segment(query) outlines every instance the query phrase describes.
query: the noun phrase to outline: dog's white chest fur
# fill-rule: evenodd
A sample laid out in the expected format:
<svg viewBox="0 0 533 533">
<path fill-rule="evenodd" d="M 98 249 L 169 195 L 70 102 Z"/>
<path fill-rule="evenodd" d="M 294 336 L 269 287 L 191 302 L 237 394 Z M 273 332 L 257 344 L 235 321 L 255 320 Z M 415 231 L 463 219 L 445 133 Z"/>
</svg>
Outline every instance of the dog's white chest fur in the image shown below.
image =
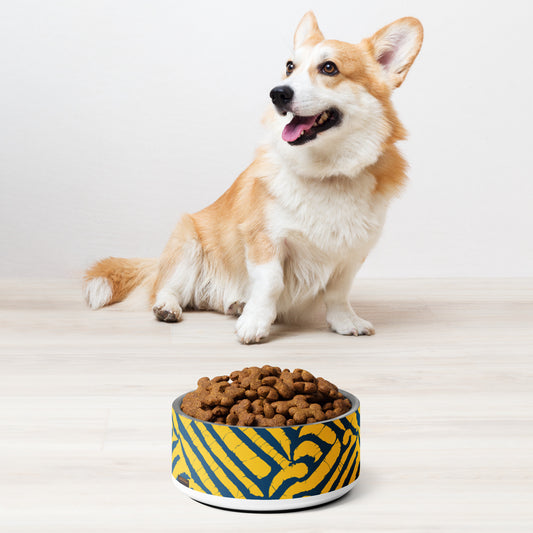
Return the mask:
<svg viewBox="0 0 533 533">
<path fill-rule="evenodd" d="M 374 194 L 375 178 L 369 172 L 363 172 L 356 178 L 336 177 L 323 180 L 302 179 L 282 170 L 270 183 L 270 190 L 274 197 L 268 211 L 268 226 L 273 240 L 285 247 L 284 279 L 285 289 L 280 299 L 281 307 L 286 308 L 314 297 L 325 288 L 333 273 L 345 264 L 362 262 L 379 237 L 385 218 L 387 203 L 383 196 Z"/>
</svg>

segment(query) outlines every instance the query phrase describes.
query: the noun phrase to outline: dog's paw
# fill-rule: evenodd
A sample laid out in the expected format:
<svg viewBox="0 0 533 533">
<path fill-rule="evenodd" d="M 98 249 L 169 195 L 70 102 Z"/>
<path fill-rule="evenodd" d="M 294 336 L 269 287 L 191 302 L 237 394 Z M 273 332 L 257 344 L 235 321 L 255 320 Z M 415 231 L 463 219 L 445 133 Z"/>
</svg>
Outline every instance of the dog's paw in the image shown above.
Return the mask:
<svg viewBox="0 0 533 533">
<path fill-rule="evenodd" d="M 235 331 L 239 341 L 244 344 L 250 344 L 257 343 L 268 336 L 270 332 L 271 320 L 257 313 L 247 313 L 245 312 L 238 318 Z"/>
<path fill-rule="evenodd" d="M 152 309 L 157 320 L 164 322 L 170 322 L 168 323 L 178 322 L 182 320 L 182 309 L 177 302 L 171 303 L 164 302 L 166 303 L 156 303 Z"/>
<path fill-rule="evenodd" d="M 352 335 L 356 336 L 363 335 L 373 335 L 375 332 L 373 325 L 368 321 L 361 318 L 354 313 L 353 314 L 347 313 L 337 313 L 332 315 L 328 315 L 328 321 L 332 330 L 337 333 L 344 335 Z"/>
</svg>

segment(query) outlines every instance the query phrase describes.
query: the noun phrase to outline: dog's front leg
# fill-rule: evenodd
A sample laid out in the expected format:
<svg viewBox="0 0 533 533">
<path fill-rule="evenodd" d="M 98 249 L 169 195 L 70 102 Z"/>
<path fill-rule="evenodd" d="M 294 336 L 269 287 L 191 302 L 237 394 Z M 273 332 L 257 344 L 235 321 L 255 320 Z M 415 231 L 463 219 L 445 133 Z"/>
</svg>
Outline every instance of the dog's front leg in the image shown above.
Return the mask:
<svg viewBox="0 0 533 533">
<path fill-rule="evenodd" d="M 245 344 L 256 343 L 269 335 L 271 326 L 277 316 L 277 301 L 283 289 L 283 271 L 281 263 L 277 257 L 261 263 L 252 261 L 248 255 L 247 266 L 250 288 L 248 298 L 242 314 L 237 321 L 236 328 L 236 333 L 240 342 Z"/>
<path fill-rule="evenodd" d="M 375 332 L 374 328 L 370 322 L 358 316 L 352 308 L 348 299 L 351 286 L 355 275 L 364 261 L 355 261 L 355 262 L 337 269 L 329 281 L 326 287 L 324 297 L 326 305 L 326 318 L 332 330 L 343 335 L 373 335 Z"/>
</svg>

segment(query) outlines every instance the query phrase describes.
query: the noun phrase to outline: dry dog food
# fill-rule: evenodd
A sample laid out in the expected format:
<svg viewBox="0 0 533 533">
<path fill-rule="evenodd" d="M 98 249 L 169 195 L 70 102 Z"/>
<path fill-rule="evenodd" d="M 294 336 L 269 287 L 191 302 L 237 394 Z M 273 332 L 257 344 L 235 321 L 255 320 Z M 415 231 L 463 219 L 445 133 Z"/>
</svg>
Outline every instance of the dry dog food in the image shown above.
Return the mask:
<svg viewBox="0 0 533 533">
<path fill-rule="evenodd" d="M 271 427 L 313 423 L 337 417 L 348 411 L 351 406 L 350 401 L 341 394 L 336 386 L 323 378 L 316 378 L 308 371 L 301 369 L 290 370 L 266 365 L 262 367 L 248 367 L 230 374 L 212 378 L 204 377 L 198 380 L 198 388 L 184 397 L 181 408 L 185 414 L 201 420 L 230 425 Z"/>
</svg>

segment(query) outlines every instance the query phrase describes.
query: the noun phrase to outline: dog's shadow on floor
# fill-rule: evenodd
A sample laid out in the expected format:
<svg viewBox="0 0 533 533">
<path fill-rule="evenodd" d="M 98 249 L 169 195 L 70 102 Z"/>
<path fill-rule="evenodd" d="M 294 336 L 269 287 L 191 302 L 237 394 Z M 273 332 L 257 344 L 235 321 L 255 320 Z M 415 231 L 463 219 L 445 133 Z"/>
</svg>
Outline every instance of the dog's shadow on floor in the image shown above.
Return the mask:
<svg viewBox="0 0 533 533">
<path fill-rule="evenodd" d="M 421 300 L 410 300 L 387 302 L 365 301 L 361 299 L 350 303 L 359 316 L 371 322 L 376 329 L 377 333 L 390 329 L 398 330 L 407 327 L 414 327 L 419 328 L 428 314 L 432 314 L 431 307 L 425 302 Z M 305 336 L 311 333 L 333 333 L 327 323 L 325 309 L 315 307 L 299 321 L 281 322 L 276 321 L 268 338 L 259 344 L 279 341 L 285 339 Z"/>
</svg>

